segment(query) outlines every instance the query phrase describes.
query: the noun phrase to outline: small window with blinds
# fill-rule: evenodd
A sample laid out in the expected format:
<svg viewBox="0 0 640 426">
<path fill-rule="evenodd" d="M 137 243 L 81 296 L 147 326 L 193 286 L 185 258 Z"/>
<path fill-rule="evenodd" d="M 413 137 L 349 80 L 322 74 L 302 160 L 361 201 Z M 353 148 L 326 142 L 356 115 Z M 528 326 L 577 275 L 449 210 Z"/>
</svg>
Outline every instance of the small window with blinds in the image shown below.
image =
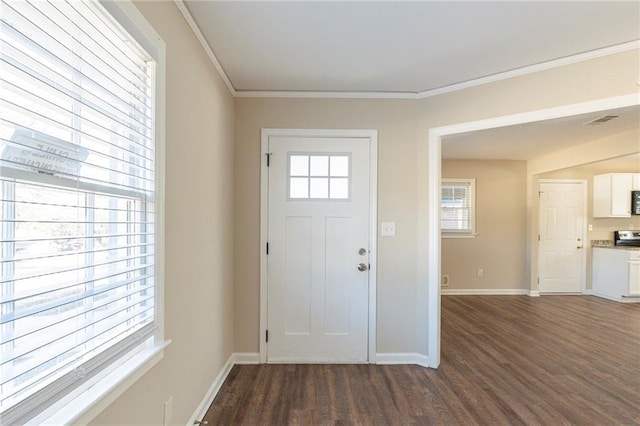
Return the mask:
<svg viewBox="0 0 640 426">
<path fill-rule="evenodd" d="M 1 1 L 0 100 L 1 281 L 0 285 L 1 379 L 0 418 L 3 424 L 22 423 L 105 368 L 147 340 L 156 332 L 155 231 L 155 162 L 154 95 L 155 63 L 96 1 L 51 2 Z"/>
<path fill-rule="evenodd" d="M 475 236 L 475 179 L 459 179 L 443 178 L 441 185 L 441 230 L 443 236 Z"/>
</svg>

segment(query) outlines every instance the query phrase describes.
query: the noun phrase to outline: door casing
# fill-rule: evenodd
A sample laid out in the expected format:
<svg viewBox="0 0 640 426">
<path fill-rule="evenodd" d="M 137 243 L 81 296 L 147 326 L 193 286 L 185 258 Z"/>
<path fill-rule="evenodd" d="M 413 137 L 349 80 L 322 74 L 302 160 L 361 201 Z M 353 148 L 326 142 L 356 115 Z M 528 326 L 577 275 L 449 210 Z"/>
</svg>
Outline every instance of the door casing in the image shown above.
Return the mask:
<svg viewBox="0 0 640 426">
<path fill-rule="evenodd" d="M 268 233 L 269 195 L 269 177 L 267 163 L 268 146 L 269 138 L 273 136 L 280 136 L 316 138 L 362 138 L 364 143 L 369 143 L 370 165 L 370 181 L 369 185 L 370 197 L 370 228 L 369 237 L 370 241 L 368 307 L 368 363 L 376 363 L 376 306 L 377 264 L 377 149 L 378 141 L 377 130 L 286 129 L 268 128 L 263 128 L 261 132 L 261 168 L 260 223 L 260 332 L 259 358 L 260 363 L 267 363 L 267 345 L 266 341 L 267 319 L 267 299 L 268 283 L 266 246 Z"/>
</svg>

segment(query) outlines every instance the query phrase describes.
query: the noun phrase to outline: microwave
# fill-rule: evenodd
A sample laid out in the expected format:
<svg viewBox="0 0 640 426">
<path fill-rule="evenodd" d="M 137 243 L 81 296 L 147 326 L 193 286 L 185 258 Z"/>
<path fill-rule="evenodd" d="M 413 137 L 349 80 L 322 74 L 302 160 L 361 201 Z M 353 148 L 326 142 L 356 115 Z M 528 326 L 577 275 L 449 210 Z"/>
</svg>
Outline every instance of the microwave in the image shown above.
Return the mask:
<svg viewBox="0 0 640 426">
<path fill-rule="evenodd" d="M 634 215 L 640 215 L 640 190 L 636 190 L 638 191 L 632 191 L 631 194 L 631 214 Z"/>
</svg>

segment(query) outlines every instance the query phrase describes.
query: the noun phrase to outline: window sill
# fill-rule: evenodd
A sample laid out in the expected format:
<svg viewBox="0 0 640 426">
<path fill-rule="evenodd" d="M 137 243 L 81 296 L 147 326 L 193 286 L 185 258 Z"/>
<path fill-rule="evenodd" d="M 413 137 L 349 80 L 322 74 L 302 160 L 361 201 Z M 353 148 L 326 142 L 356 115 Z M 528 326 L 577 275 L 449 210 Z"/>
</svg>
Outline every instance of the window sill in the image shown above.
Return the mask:
<svg viewBox="0 0 640 426">
<path fill-rule="evenodd" d="M 172 341 L 166 340 L 154 345 L 150 344 L 142 348 L 136 353 L 125 361 L 112 365 L 108 370 L 94 378 L 31 420 L 28 425 L 88 424 L 163 358 L 164 350 Z"/>
<path fill-rule="evenodd" d="M 465 234 L 459 233 L 461 234 L 446 233 L 448 234 L 442 233 L 440 238 L 455 239 L 472 239 L 479 235 L 475 233 Z"/>
</svg>

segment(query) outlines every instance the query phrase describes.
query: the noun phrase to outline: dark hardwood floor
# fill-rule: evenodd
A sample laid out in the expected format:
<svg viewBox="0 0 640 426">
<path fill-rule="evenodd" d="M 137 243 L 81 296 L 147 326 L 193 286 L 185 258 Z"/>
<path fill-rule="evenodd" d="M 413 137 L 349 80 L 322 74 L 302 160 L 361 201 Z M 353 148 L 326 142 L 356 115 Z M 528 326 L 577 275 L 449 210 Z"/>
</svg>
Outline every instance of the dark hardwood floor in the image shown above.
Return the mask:
<svg viewBox="0 0 640 426">
<path fill-rule="evenodd" d="M 442 298 L 442 365 L 436 370 L 411 365 L 393 366 L 363 365 L 243 365 L 234 367 L 205 418 L 210 425 L 345 425 L 349 424 L 382 425 L 640 425 L 640 304 L 620 304 L 589 296 L 548 296 L 537 298 L 525 296 L 447 296 Z"/>
</svg>

